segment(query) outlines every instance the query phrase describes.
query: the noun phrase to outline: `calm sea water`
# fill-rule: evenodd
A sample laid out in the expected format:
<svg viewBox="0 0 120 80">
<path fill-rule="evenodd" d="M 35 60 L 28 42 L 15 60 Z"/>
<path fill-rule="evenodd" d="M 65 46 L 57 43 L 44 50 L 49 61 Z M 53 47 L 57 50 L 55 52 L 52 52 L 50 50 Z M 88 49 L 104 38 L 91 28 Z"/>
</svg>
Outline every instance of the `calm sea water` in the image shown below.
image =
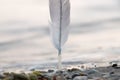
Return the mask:
<svg viewBox="0 0 120 80">
<path fill-rule="evenodd" d="M 55 65 L 57 62 L 57 51 L 52 44 L 49 35 L 49 21 L 50 23 L 49 13 L 48 0 L 0 0 L 0 69 L 22 68 L 22 69 L 31 67 L 37 65 L 42 66 L 44 69 L 44 65 L 45 66 L 49 67 L 51 65 Z M 63 48 L 62 55 L 62 60 L 65 66 L 66 65 L 73 65 L 88 62 L 98 62 L 119 61 L 120 59 L 120 4 L 119 6 L 120 2 L 119 0 L 71 0 L 71 16 L 70 33 L 69 38 L 67 42 Z"/>
</svg>

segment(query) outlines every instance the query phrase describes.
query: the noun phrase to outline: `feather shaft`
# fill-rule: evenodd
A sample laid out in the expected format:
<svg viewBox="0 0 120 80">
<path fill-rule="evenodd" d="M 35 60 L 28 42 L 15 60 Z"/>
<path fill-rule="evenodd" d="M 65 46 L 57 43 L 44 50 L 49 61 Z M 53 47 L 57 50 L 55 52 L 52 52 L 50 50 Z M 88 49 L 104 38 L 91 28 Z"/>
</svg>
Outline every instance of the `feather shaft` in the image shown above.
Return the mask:
<svg viewBox="0 0 120 80">
<path fill-rule="evenodd" d="M 61 40 L 62 34 L 61 36 L 62 24 L 62 1 L 60 0 L 60 16 L 61 14 L 60 19 L 60 24 L 59 29 L 60 27 L 59 32 L 59 54 L 61 54 Z"/>
<path fill-rule="evenodd" d="M 61 70 L 62 68 L 61 57 L 61 50 L 58 50 L 58 69 Z"/>
</svg>

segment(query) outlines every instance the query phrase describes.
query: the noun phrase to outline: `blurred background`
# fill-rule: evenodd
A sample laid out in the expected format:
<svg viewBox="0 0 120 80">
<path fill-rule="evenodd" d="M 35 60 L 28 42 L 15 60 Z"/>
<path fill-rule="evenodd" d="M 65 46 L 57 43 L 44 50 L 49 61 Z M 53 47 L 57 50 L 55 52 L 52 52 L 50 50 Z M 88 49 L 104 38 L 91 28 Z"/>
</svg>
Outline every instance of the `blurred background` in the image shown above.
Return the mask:
<svg viewBox="0 0 120 80">
<path fill-rule="evenodd" d="M 44 65 L 47 66 L 56 64 L 57 60 L 57 51 L 52 44 L 49 35 L 49 24 L 50 20 L 49 13 L 49 0 L 0 0 L 0 69 L 24 68 L 28 68 L 37 65 L 40 67 Z M 70 0 L 71 4 L 71 16 L 70 33 L 69 38 L 67 42 L 63 48 L 62 56 L 63 58 L 62 60 L 64 64 L 74 64 L 88 62 L 100 62 L 119 61 L 120 59 L 120 0 Z"/>
</svg>

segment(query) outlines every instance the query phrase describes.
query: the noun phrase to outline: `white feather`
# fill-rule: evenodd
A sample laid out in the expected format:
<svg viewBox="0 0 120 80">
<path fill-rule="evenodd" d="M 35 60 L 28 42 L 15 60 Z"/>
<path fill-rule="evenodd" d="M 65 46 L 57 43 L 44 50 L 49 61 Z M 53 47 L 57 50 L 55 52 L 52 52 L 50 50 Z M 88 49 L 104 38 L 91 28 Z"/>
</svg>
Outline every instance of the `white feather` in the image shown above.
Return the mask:
<svg viewBox="0 0 120 80">
<path fill-rule="evenodd" d="M 50 30 L 53 43 L 55 47 L 59 50 L 61 50 L 61 48 L 67 40 L 68 39 L 69 27 L 68 26 L 70 22 L 70 4 L 69 0 L 49 0 L 50 13 L 51 21 L 51 25 Z"/>
</svg>

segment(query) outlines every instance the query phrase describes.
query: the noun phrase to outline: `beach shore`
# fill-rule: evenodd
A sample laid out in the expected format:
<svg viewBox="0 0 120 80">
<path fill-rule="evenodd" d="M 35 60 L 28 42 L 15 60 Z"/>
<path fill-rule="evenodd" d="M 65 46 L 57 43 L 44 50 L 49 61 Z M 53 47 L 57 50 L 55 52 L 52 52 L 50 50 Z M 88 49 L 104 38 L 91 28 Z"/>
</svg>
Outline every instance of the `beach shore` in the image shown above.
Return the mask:
<svg viewBox="0 0 120 80">
<path fill-rule="evenodd" d="M 11 72 L 5 72 L 1 73 L 0 78 L 0 80 L 120 80 L 120 66 L 116 64 L 112 64 L 111 66 L 97 67 L 96 68 L 96 64 L 93 68 L 87 68 L 84 66 L 83 65 L 78 67 L 79 68 L 70 68 L 72 69 L 64 68 L 64 69 L 59 71 L 56 69 L 43 70 L 39 70 L 33 69 L 29 71 L 25 71 L 13 72 L 15 71 Z"/>
</svg>

